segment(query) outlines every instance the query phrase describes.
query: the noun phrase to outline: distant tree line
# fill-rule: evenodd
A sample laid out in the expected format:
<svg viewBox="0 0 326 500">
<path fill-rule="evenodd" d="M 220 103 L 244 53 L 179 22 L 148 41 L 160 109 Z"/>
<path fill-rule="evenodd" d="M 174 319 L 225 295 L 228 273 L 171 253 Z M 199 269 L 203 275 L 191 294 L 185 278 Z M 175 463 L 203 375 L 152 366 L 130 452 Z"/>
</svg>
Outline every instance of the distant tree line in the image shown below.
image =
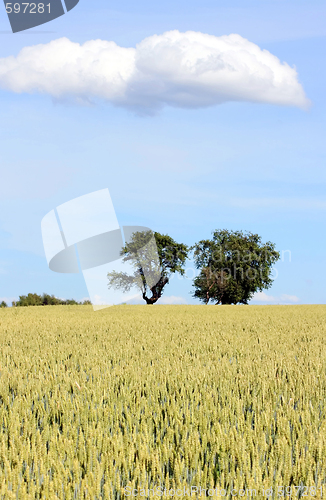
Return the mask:
<svg viewBox="0 0 326 500">
<path fill-rule="evenodd" d="M 39 295 L 35 293 L 29 293 L 28 295 L 24 295 L 20 296 L 18 301 L 13 301 L 12 304 L 13 307 L 41 306 L 52 305 L 91 305 L 91 300 L 86 300 L 79 302 L 73 299 L 69 299 L 67 300 L 58 298 L 53 295 L 48 295 L 50 294 L 43 293 L 43 295 Z M 0 308 L 5 308 L 9 306 L 3 300 L 0 304 Z"/>
<path fill-rule="evenodd" d="M 151 230 L 147 233 L 137 232 L 133 233 L 131 240 L 122 250 L 123 261 L 131 263 L 135 271 L 131 276 L 123 272 L 111 271 L 108 275 L 108 286 L 128 292 L 135 285 L 139 288 L 145 301 L 148 305 L 156 303 L 160 298 L 173 273 L 185 274 L 184 266 L 189 253 L 193 252 L 195 265 L 199 272 L 198 276 L 194 278 L 193 283 L 194 290 L 193 296 L 206 304 L 210 302 L 223 305 L 238 304 L 248 304 L 255 293 L 271 287 L 273 282 L 272 274 L 273 266 L 281 256 L 275 249 L 275 244 L 269 241 L 264 243 L 259 235 L 249 232 L 222 230 L 214 230 L 212 239 L 202 240 L 190 247 L 175 241 L 169 236 L 155 232 L 154 236 L 159 260 L 161 277 L 154 285 L 147 282 L 147 276 L 154 276 L 151 271 L 155 247 Z"/>
</svg>

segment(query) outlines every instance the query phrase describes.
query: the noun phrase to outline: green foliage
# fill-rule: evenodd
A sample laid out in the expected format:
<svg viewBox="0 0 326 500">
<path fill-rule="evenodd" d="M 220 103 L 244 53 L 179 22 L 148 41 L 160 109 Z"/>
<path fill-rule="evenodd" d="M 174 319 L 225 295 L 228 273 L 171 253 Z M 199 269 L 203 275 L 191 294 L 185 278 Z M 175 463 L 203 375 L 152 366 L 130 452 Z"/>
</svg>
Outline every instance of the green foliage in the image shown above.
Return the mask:
<svg viewBox="0 0 326 500">
<path fill-rule="evenodd" d="M 130 243 L 126 244 L 121 253 L 124 257 L 122 262 L 130 262 L 134 269 L 134 274 L 128 275 L 127 273 L 115 271 L 108 273 L 109 282 L 108 286 L 128 292 L 134 286 L 141 290 L 142 295 L 147 304 L 154 304 L 162 296 L 164 287 L 168 284 L 170 278 L 173 273 L 178 273 L 184 275 L 184 267 L 188 254 L 189 248 L 185 245 L 177 242 L 168 235 L 163 235 L 157 232 L 147 231 L 149 232 L 135 232 L 132 236 Z M 159 257 L 159 263 L 156 257 L 157 253 Z M 158 282 L 154 277 L 159 277 Z"/>
<path fill-rule="evenodd" d="M 86 300 L 83 302 L 78 302 L 73 299 L 64 300 L 58 298 L 53 295 L 44 294 L 41 296 L 35 293 L 29 293 L 27 296 L 23 295 L 19 297 L 19 301 L 13 302 L 13 306 L 16 307 L 38 306 L 57 305 L 88 305 L 92 303 L 88 300 Z"/>
<path fill-rule="evenodd" d="M 7 308 L 8 306 L 6 302 L 4 301 L 3 300 L 0 304 L 0 308 Z"/>
<path fill-rule="evenodd" d="M 193 296 L 208 304 L 210 300 L 214 301 L 218 304 L 247 304 L 255 292 L 270 288 L 273 281 L 271 277 L 273 264 L 279 259 L 280 255 L 275 249 L 275 245 L 270 242 L 263 244 L 259 235 L 247 232 L 220 230 L 215 230 L 213 234 L 213 240 L 202 240 L 193 246 L 195 264 L 200 273 L 194 280 L 193 285 L 196 289 Z"/>
</svg>

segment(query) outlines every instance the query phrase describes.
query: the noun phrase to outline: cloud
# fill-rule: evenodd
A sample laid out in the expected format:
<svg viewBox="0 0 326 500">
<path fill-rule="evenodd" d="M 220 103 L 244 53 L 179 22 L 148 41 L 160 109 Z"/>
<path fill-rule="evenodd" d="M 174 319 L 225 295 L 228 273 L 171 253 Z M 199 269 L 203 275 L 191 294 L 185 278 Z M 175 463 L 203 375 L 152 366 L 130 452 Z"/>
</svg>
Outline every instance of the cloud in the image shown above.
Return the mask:
<svg viewBox="0 0 326 500">
<path fill-rule="evenodd" d="M 13 301 L 17 301 L 18 299 L 14 297 L 0 297 L 0 304 L 3 300 L 10 308 L 10 304 L 11 305 Z"/>
<path fill-rule="evenodd" d="M 286 302 L 294 303 L 299 301 L 299 298 L 297 296 L 293 295 L 282 294 L 281 297 L 281 301 Z"/>
<path fill-rule="evenodd" d="M 271 303 L 286 304 L 290 304 L 295 303 L 299 301 L 298 297 L 294 295 L 283 294 L 279 296 L 271 296 L 267 294 L 264 292 L 258 292 L 253 296 L 252 301 L 263 302 Z"/>
<path fill-rule="evenodd" d="M 73 101 L 80 104 L 95 103 L 98 99 L 147 114 L 153 114 L 166 105 L 184 108 L 195 108 L 212 106 L 231 101 L 244 101 L 291 106 L 307 109 L 310 104 L 298 79 L 296 69 L 281 61 L 277 57 L 237 34 L 226 35 L 218 37 L 198 32 L 189 31 L 184 33 L 175 30 L 146 38 L 134 48 L 119 47 L 114 41 L 90 40 L 81 45 L 63 37 L 46 44 L 40 44 L 23 48 L 16 57 L 11 56 L 0 59 L 0 86 L 4 89 L 18 93 L 34 93 L 47 94 L 60 101 Z"/>
<path fill-rule="evenodd" d="M 253 301 L 264 302 L 275 302 L 275 297 L 267 295 L 265 292 L 256 292 L 252 299 Z"/>
</svg>

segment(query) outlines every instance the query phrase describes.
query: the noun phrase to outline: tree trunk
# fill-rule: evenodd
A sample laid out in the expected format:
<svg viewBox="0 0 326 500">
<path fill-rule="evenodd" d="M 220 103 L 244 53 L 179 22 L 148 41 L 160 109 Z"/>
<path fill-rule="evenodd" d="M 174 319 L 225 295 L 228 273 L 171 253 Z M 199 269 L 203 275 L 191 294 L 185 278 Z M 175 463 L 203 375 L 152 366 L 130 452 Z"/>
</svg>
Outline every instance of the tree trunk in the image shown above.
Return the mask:
<svg viewBox="0 0 326 500">
<path fill-rule="evenodd" d="M 155 286 L 150 289 L 152 293 L 152 297 L 147 297 L 146 295 L 146 291 L 144 291 L 142 295 L 144 300 L 145 300 L 147 305 L 152 305 L 157 302 L 157 301 L 162 295 L 162 291 L 164 287 L 168 282 L 169 281 L 167 277 L 163 278 L 161 277 L 159 281 Z"/>
<path fill-rule="evenodd" d="M 143 299 L 146 301 L 147 305 L 153 305 L 158 299 L 153 296 L 150 298 L 147 297 L 144 291 L 143 295 Z"/>
</svg>

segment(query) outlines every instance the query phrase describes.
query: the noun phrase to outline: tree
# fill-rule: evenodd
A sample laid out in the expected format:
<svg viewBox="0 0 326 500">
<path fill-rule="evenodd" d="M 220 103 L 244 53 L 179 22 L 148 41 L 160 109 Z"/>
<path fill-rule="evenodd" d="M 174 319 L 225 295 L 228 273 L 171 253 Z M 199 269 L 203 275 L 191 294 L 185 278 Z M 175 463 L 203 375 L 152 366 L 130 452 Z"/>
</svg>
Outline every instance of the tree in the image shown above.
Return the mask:
<svg viewBox="0 0 326 500">
<path fill-rule="evenodd" d="M 163 235 L 157 232 L 147 231 L 135 231 L 132 236 L 129 243 L 124 246 L 121 252 L 121 256 L 124 256 L 123 262 L 130 262 L 134 269 L 134 273 L 131 276 L 126 273 L 113 271 L 108 274 L 109 282 L 108 286 L 128 292 L 134 286 L 140 289 L 143 298 L 149 306 L 156 303 L 162 295 L 164 287 L 167 285 L 172 274 L 176 272 L 183 276 L 184 274 L 184 265 L 187 258 L 189 249 L 188 246 L 177 242 L 168 235 Z M 157 258 L 158 253 L 159 263 Z"/>
<path fill-rule="evenodd" d="M 43 305 L 42 302 L 42 297 L 38 295 L 35 293 L 29 293 L 26 297 L 26 295 L 19 296 L 19 300 L 14 304 L 18 307 L 33 306 L 39 306 Z"/>
<path fill-rule="evenodd" d="M 201 240 L 192 247 L 196 268 L 201 270 L 195 279 L 193 285 L 196 289 L 193 296 L 208 304 L 211 299 L 217 304 L 248 304 L 248 302 L 257 291 L 270 288 L 273 282 L 271 276 L 273 264 L 280 258 L 280 254 L 275 250 L 275 246 L 272 242 L 262 243 L 260 235 L 247 232 L 245 234 L 241 231 L 215 230 L 213 234 L 213 240 Z"/>
<path fill-rule="evenodd" d="M 6 302 L 4 301 L 3 300 L 0 304 L 0 308 L 7 308 L 8 306 Z"/>
</svg>

